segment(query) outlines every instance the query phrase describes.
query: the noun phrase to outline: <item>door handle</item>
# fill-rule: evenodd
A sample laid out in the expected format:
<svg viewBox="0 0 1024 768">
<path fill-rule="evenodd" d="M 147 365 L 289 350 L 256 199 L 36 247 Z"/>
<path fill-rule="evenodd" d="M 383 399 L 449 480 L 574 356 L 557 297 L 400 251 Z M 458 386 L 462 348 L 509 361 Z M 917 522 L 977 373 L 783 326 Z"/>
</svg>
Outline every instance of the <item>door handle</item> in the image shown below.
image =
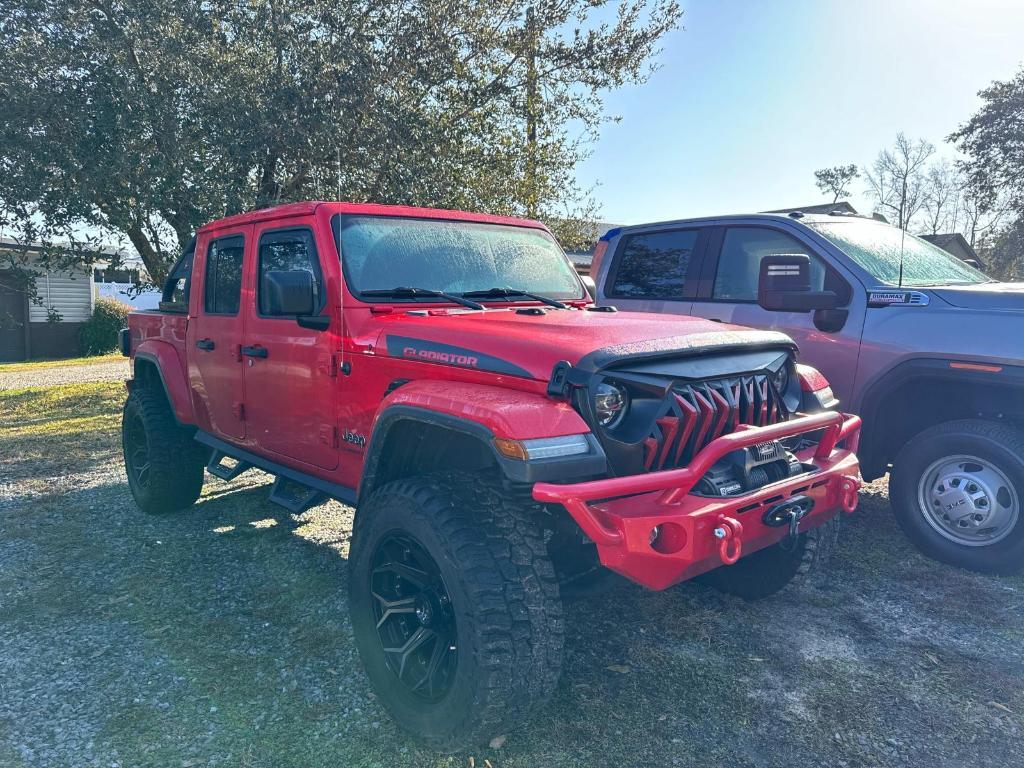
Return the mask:
<svg viewBox="0 0 1024 768">
<path fill-rule="evenodd" d="M 196 341 L 195 346 L 200 349 L 205 350 L 213 350 L 215 347 L 215 343 L 212 339 L 204 338 Z"/>
<path fill-rule="evenodd" d="M 241 354 L 246 356 L 264 358 L 268 357 L 268 350 L 264 347 L 255 345 L 253 346 L 243 346 L 241 349 Z"/>
</svg>

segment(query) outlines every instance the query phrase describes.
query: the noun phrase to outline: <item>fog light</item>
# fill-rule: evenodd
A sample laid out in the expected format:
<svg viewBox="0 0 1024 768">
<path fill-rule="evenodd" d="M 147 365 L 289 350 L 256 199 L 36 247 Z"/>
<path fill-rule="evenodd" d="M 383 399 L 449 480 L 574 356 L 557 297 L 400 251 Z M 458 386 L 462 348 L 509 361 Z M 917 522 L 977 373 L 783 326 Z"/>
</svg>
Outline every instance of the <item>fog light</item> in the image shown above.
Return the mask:
<svg viewBox="0 0 1024 768">
<path fill-rule="evenodd" d="M 651 530 L 650 539 L 650 546 L 656 552 L 666 555 L 674 554 L 685 548 L 687 541 L 687 532 L 681 525 L 671 522 L 666 522 L 656 526 Z"/>
</svg>

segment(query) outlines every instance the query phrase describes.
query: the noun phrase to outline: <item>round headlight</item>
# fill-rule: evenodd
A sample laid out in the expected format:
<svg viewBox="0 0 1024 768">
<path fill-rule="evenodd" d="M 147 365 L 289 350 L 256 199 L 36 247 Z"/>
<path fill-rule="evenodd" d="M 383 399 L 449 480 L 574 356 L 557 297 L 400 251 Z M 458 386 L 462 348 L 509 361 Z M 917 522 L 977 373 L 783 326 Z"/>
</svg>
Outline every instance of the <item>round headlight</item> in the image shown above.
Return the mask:
<svg viewBox="0 0 1024 768">
<path fill-rule="evenodd" d="M 628 410 L 629 402 L 628 396 L 622 387 L 604 382 L 597 386 L 595 397 L 595 411 L 599 424 L 603 427 L 612 427 L 618 424 L 623 418 Z"/>
<path fill-rule="evenodd" d="M 789 386 L 790 376 L 790 365 L 787 360 L 779 370 L 772 374 L 773 383 L 777 392 L 781 394 L 785 394 Z"/>
</svg>

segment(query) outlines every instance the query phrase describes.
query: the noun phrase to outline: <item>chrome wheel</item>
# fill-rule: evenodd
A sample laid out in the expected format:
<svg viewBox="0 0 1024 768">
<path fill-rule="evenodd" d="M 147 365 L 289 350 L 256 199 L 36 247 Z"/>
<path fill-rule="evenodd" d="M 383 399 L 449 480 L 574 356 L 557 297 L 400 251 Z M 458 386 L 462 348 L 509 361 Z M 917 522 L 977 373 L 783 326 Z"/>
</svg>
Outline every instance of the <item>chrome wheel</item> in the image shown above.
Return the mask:
<svg viewBox="0 0 1024 768">
<path fill-rule="evenodd" d="M 922 473 L 918 488 L 918 501 L 925 519 L 938 533 L 957 544 L 975 547 L 992 545 L 1005 538 L 1014 529 L 1019 516 L 1020 506 L 1018 493 L 1003 471 L 989 461 L 968 455 L 957 455 L 936 460 Z"/>
</svg>

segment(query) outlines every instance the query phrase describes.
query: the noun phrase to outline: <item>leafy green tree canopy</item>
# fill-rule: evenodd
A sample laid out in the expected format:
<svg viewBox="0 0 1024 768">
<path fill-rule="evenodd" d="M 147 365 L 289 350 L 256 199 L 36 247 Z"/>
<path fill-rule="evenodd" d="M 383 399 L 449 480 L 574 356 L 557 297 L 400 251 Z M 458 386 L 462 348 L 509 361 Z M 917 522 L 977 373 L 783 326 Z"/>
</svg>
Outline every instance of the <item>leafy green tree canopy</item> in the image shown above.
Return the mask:
<svg viewBox="0 0 1024 768">
<path fill-rule="evenodd" d="M 832 202 L 836 203 L 842 197 L 847 194 L 850 183 L 860 175 L 856 163 L 847 165 L 820 169 L 814 172 L 816 185 L 823 194 L 831 194 L 833 198 Z"/>
<path fill-rule="evenodd" d="M 978 94 L 983 99 L 983 106 L 956 132 L 949 137 L 967 157 L 963 164 L 970 185 L 979 198 L 991 207 L 1006 203 L 1019 217 L 1024 215 L 1024 68 L 1011 80 L 994 82 Z"/>
<path fill-rule="evenodd" d="M 0 212 L 5 224 L 37 240 L 94 230 L 128 238 L 157 282 L 196 226 L 223 215 L 289 200 L 325 198 L 465 208 L 570 221 L 589 206 L 589 193 L 576 185 L 573 173 L 605 119 L 603 96 L 611 89 L 646 80 L 661 38 L 679 22 L 676 0 L 537 0 L 531 4 L 490 0 L 340 0 L 0 0 Z"/>
</svg>

